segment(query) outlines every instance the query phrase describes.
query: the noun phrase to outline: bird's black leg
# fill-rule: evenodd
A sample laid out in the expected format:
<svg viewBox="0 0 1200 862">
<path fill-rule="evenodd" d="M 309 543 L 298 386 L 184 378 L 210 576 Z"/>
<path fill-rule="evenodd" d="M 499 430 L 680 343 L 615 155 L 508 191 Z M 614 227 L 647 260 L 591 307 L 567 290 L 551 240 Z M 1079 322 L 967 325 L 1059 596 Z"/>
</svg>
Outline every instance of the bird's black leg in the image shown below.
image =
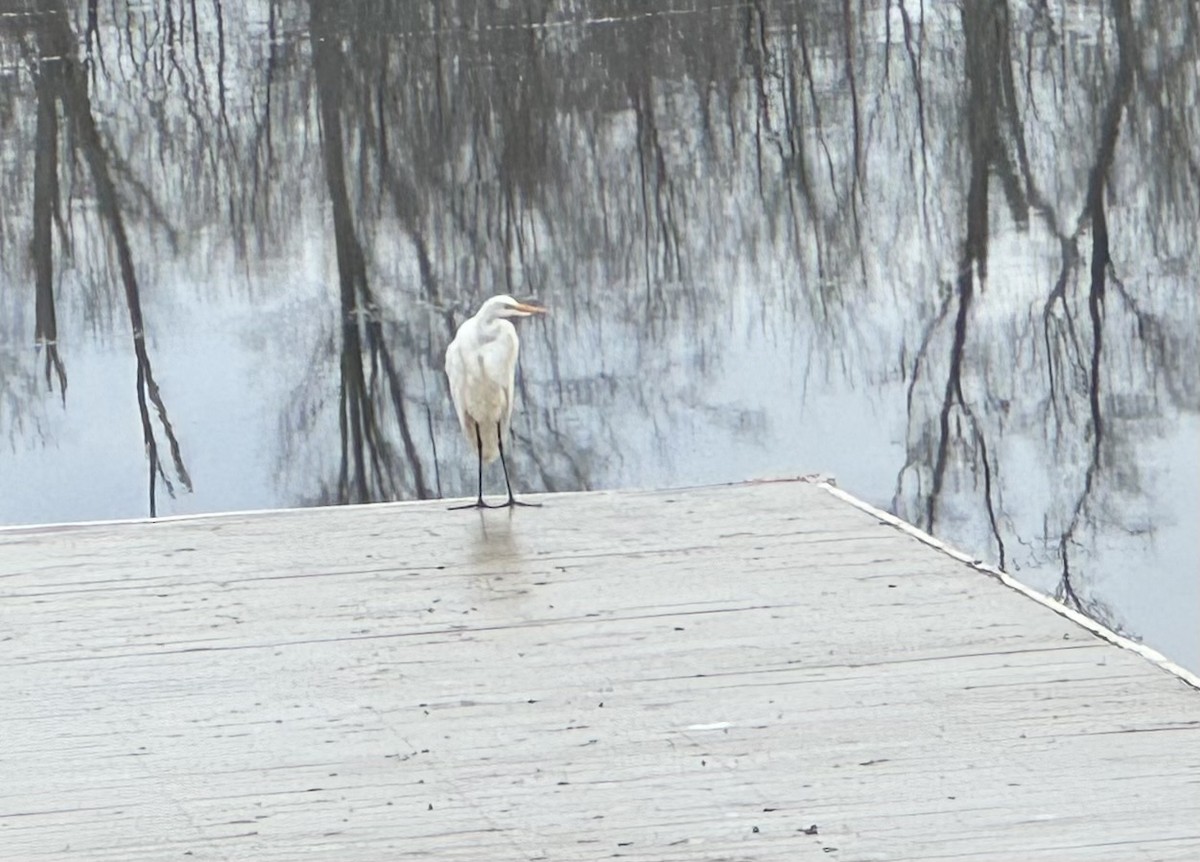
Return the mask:
<svg viewBox="0 0 1200 862">
<path fill-rule="evenodd" d="M 450 507 L 450 510 L 473 509 L 490 508 L 484 503 L 482 495 L 482 475 L 483 471 L 482 450 L 482 443 L 480 427 L 476 422 L 477 453 L 478 459 L 478 486 L 477 501 L 474 503 Z"/>
<path fill-rule="evenodd" d="M 515 500 L 512 490 L 503 450 L 502 435 L 502 431 L 498 422 L 497 427 L 499 452 L 505 479 L 508 496 L 507 502 L 500 505 L 506 507 L 520 506 L 527 507 L 540 507 L 541 503 L 529 503 Z"/>
</svg>

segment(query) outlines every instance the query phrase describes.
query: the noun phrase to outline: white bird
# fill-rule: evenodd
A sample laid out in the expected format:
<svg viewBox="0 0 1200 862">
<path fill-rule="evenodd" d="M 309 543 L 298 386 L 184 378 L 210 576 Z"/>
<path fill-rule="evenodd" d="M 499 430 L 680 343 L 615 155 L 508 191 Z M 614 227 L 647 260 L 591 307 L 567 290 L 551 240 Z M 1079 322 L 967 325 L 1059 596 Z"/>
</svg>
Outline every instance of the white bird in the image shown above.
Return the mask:
<svg viewBox="0 0 1200 862">
<path fill-rule="evenodd" d="M 515 375 L 520 341 L 510 318 L 522 318 L 547 312 L 546 308 L 519 302 L 509 295 L 498 295 L 486 300 L 475 315 L 461 325 L 446 351 L 445 367 L 452 399 L 465 437 L 478 456 L 478 495 L 475 503 L 452 508 L 490 508 L 532 505 L 514 499 L 504 454 L 504 441 L 509 432 L 513 406 Z M 507 502 L 494 507 L 484 503 L 482 491 L 483 465 L 494 461 L 499 456 L 501 460 L 508 494 Z"/>
</svg>

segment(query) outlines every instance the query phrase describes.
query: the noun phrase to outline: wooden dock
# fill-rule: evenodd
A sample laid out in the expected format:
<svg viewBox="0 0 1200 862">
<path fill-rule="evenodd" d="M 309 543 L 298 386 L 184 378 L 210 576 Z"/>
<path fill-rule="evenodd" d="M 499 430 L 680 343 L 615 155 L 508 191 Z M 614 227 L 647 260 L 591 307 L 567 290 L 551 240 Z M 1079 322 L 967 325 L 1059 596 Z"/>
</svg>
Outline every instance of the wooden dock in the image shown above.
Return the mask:
<svg viewBox="0 0 1200 862">
<path fill-rule="evenodd" d="M 452 512 L 439 502 L 0 531 L 0 860 L 365 860 L 756 860 L 1198 860 L 1200 856 L 1200 696 L 1188 674 L 1101 635 L 824 485 L 794 481 L 655 492 L 554 495 L 541 510 Z"/>
</svg>

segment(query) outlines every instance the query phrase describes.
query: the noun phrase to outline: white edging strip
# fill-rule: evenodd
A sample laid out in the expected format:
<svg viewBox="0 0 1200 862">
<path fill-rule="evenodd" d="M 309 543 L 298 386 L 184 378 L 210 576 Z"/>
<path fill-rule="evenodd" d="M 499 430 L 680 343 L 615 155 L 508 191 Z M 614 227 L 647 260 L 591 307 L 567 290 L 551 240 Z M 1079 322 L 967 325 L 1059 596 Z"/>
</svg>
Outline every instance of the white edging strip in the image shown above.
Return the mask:
<svg viewBox="0 0 1200 862">
<path fill-rule="evenodd" d="M 917 527 L 846 492 L 827 482 L 820 482 L 819 486 L 837 498 L 869 514 L 926 544 L 1000 581 L 1008 587 L 1039 603 L 1116 646 L 1136 653 L 1200 691 L 1200 676 L 1177 664 L 1156 650 L 1112 631 L 1095 620 L 1020 582 L 1006 573 L 952 547 Z"/>
<path fill-rule="evenodd" d="M 184 522 L 252 518 L 263 516 L 302 516 L 327 510 L 342 511 L 416 505 L 441 500 L 406 500 L 398 501 L 312 506 L 303 506 L 171 514 L 152 517 L 147 516 L 41 523 L 37 522 L 0 525 L 0 535 L 9 532 L 43 532 L 64 531 L 85 528 L 137 525 L 154 525 Z M 455 499 L 446 498 L 446 502 L 455 502 Z"/>
</svg>

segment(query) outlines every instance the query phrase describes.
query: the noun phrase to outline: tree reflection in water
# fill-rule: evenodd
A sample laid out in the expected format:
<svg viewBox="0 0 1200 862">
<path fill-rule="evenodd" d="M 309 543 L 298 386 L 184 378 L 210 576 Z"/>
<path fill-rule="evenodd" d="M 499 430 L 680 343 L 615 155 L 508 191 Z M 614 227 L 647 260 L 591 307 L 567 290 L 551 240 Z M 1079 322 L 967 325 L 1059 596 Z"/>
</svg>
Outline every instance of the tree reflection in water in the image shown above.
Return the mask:
<svg viewBox="0 0 1200 862">
<path fill-rule="evenodd" d="M 669 3 L 495 4 L 454 0 L 432 4 L 279 0 L 214 5 L 0 2 L 2 176 L 0 410 L 15 473 L 96 447 L 125 452 L 137 442 L 91 416 L 88 405 L 122 384 L 98 359 L 129 343 L 150 513 L 157 487 L 198 486 L 170 511 L 468 494 L 472 477 L 445 394 L 440 355 L 459 321 L 488 293 L 532 294 L 555 309 L 551 321 L 526 330 L 515 468 L 529 490 L 680 484 L 819 469 L 839 474 L 843 485 L 1116 625 L 1167 626 L 1157 640 L 1200 665 L 1195 620 L 1134 610 L 1163 554 L 1186 561 L 1197 495 L 1160 498 L 1170 461 L 1193 449 L 1198 397 L 1195 221 L 1200 213 L 1196 11 L 1192 4 L 1071 3 L 1060 15 L 1039 4 Z M 84 474 L 26 492 L 65 500 L 59 517 L 135 515 Z M 1160 574 L 1162 603 L 1195 606 L 1194 570 Z M 22 520 L 22 497 L 14 495 L 3 519 Z M 194 395 L 220 375 L 216 402 Z"/>
</svg>

